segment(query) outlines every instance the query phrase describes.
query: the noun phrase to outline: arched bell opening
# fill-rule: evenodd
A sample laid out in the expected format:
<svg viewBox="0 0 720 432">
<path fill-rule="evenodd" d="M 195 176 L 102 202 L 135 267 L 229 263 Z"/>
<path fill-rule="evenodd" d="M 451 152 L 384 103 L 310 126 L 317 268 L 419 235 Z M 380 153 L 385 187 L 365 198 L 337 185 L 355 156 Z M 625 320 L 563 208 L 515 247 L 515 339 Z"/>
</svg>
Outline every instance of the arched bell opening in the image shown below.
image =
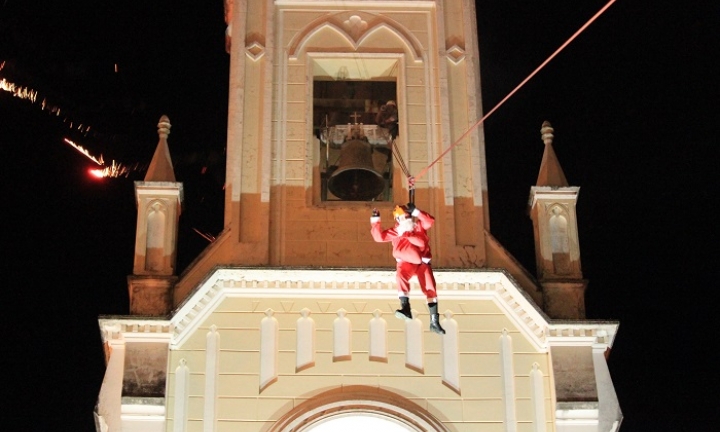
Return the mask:
<svg viewBox="0 0 720 432">
<path fill-rule="evenodd" d="M 396 136 L 398 130 L 389 128 L 387 122 L 378 123 L 379 115 L 387 101 L 397 100 L 396 72 L 398 60 L 394 58 L 361 58 L 364 73 L 373 72 L 367 76 L 347 69 L 348 58 L 314 58 L 313 81 L 313 130 L 319 142 L 321 191 L 320 196 L 322 201 L 392 201 L 392 177 L 393 167 L 392 146 L 393 132 Z M 397 114 L 393 124 L 397 125 Z"/>
</svg>

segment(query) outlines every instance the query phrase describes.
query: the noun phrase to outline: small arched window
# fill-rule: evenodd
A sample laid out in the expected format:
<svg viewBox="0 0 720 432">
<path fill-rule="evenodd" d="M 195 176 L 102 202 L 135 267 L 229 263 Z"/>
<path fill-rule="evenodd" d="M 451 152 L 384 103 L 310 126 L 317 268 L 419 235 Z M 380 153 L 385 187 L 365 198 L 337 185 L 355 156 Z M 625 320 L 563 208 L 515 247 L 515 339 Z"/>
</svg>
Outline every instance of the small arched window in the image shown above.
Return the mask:
<svg viewBox="0 0 720 432">
<path fill-rule="evenodd" d="M 165 207 L 159 202 L 154 202 L 150 207 L 147 216 L 146 251 L 146 270 L 151 271 L 159 271 L 163 270 L 164 258 L 164 251 L 166 222 Z"/>
<path fill-rule="evenodd" d="M 551 249 L 553 253 L 569 253 L 569 243 L 567 227 L 568 223 L 564 215 L 560 214 L 556 206 L 553 210 L 553 214 L 550 218 L 549 225 L 550 225 L 551 245 Z"/>
<path fill-rule="evenodd" d="M 570 273 L 570 258 L 569 254 L 570 250 L 569 246 L 568 223 L 567 219 L 562 210 L 559 206 L 554 206 L 551 210 L 552 215 L 549 220 L 550 241 L 552 256 L 554 271 L 557 274 L 566 274 Z"/>
</svg>

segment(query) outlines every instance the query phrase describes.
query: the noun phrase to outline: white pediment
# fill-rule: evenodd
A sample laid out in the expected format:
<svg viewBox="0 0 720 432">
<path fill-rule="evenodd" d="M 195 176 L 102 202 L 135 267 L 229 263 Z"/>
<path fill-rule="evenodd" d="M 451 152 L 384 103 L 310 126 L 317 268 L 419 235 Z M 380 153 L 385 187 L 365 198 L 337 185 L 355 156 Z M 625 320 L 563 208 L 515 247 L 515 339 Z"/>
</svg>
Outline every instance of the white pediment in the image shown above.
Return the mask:
<svg viewBox="0 0 720 432">
<path fill-rule="evenodd" d="M 215 270 L 174 313 L 170 320 L 147 319 L 131 317 L 108 317 L 100 320 L 104 339 L 109 341 L 118 338 L 142 341 L 170 340 L 170 347 L 178 347 L 226 298 L 269 298 L 342 300 L 351 304 L 368 299 L 386 299 L 390 305 L 398 300 L 394 282 L 394 270 L 265 268 L 221 268 Z M 436 270 L 435 274 L 440 301 L 456 300 L 459 308 L 452 314 L 472 313 L 473 302 L 490 300 L 499 307 L 536 348 L 540 352 L 546 352 L 550 346 L 594 346 L 601 349 L 611 348 L 619 325 L 613 321 L 551 321 L 503 270 Z M 421 296 L 419 286 L 413 281 L 412 290 L 414 296 Z"/>
<path fill-rule="evenodd" d="M 215 270 L 176 311 L 171 319 L 173 334 L 171 346 L 178 346 L 227 298 L 253 298 L 322 299 L 346 301 L 372 299 L 387 299 L 389 304 L 397 300 L 394 270 L 319 269 L 273 268 L 226 268 Z M 440 302 L 453 300 L 459 309 L 454 314 L 472 313 L 473 302 L 492 300 L 540 352 L 547 352 L 548 319 L 503 270 L 466 271 L 448 270 L 435 270 Z M 422 296 L 418 285 L 414 284 L 411 296 Z"/>
</svg>

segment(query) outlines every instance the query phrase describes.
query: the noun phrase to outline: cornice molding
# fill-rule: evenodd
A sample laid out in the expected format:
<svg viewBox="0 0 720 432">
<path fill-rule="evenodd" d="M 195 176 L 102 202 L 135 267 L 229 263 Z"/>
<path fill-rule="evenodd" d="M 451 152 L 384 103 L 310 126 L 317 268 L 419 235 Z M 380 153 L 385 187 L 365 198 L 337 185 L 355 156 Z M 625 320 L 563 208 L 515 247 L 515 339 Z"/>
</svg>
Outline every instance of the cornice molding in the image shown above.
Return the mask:
<svg viewBox="0 0 720 432">
<path fill-rule="evenodd" d="M 137 342 L 169 342 L 172 331 L 172 325 L 169 319 L 158 319 L 136 318 L 132 316 L 113 316 L 99 319 L 100 330 L 103 341 L 112 343 L 132 341 Z"/>
<path fill-rule="evenodd" d="M 179 346 L 216 308 L 225 298 L 322 298 L 339 300 L 374 299 L 386 299 L 391 303 L 396 300 L 397 294 L 394 286 L 395 272 L 390 270 L 315 269 L 280 268 L 217 268 L 209 276 L 168 319 L 155 319 L 113 316 L 99 319 L 102 336 L 104 341 L 169 342 L 172 348 Z M 611 347 L 619 324 L 612 321 L 551 321 L 506 272 L 500 269 L 470 270 L 448 270 L 436 269 L 434 273 L 441 299 L 467 301 L 492 300 L 508 316 L 535 347 L 542 352 L 547 351 L 553 346 L 588 346 L 603 350 Z M 458 310 L 453 312 L 454 317 L 466 312 L 461 303 Z"/>
<path fill-rule="evenodd" d="M 323 298 L 340 300 L 369 299 L 386 299 L 390 302 L 395 301 L 397 294 L 394 286 L 395 270 L 314 269 L 280 268 L 220 268 L 215 270 L 175 312 L 171 319 L 173 334 L 171 346 L 179 346 L 215 309 L 225 298 Z M 548 351 L 550 342 L 570 344 L 611 343 L 614 330 L 588 323 L 553 325 L 550 321 L 528 296 L 504 270 L 448 270 L 436 269 L 434 273 L 441 299 L 454 300 L 492 300 L 498 305 L 536 347 L 539 351 Z M 554 336 L 552 340 L 548 338 L 552 327 Z M 588 335 L 595 335 L 591 341 Z M 460 310 L 455 315 L 464 312 Z"/>
<path fill-rule="evenodd" d="M 599 349 L 603 350 L 611 347 L 619 326 L 618 322 L 610 321 L 579 321 L 575 322 L 559 323 L 555 322 L 549 323 L 547 340 L 550 346 L 583 346 L 592 345 L 594 349 Z"/>
</svg>

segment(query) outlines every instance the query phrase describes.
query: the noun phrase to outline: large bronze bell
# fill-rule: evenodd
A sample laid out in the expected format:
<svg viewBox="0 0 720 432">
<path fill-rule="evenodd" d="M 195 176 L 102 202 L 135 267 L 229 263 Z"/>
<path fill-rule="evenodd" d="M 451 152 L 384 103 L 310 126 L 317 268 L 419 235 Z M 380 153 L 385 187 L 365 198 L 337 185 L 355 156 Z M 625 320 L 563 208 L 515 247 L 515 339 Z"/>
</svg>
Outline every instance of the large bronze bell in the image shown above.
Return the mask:
<svg viewBox="0 0 720 432">
<path fill-rule="evenodd" d="M 349 140 L 342 145 L 336 167 L 332 172 L 328 181 L 328 188 L 334 195 L 343 200 L 358 201 L 367 201 L 375 198 L 382 193 L 385 187 L 385 181 L 381 173 L 375 170 L 372 158 L 372 150 L 370 144 L 362 140 Z"/>
</svg>

